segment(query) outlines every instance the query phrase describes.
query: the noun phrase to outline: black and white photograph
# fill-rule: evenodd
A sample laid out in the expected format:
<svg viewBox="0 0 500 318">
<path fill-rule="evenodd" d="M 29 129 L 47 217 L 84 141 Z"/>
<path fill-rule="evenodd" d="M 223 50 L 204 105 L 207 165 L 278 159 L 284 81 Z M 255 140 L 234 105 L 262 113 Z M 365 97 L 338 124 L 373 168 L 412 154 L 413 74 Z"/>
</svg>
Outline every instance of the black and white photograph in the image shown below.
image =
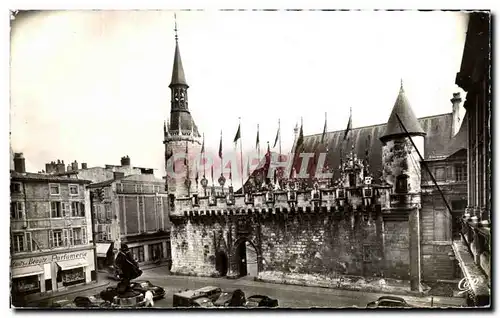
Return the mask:
<svg viewBox="0 0 500 318">
<path fill-rule="evenodd" d="M 492 305 L 492 84 L 492 11 L 419 10 L 173 9 L 124 9 L 10 10 L 9 88 L 10 210 L 9 300 L 11 309 L 61 310 L 226 309 L 354 309 L 364 311 L 382 309 L 491 309 Z"/>
</svg>

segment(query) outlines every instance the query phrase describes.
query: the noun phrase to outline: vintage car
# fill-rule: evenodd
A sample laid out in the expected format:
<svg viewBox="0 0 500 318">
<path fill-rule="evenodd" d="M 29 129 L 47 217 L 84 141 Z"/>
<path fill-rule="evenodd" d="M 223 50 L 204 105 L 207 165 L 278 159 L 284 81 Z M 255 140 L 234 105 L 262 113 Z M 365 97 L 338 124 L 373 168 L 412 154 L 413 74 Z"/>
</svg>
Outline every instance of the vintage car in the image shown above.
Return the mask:
<svg viewBox="0 0 500 318">
<path fill-rule="evenodd" d="M 77 296 L 73 301 L 76 307 L 93 308 L 106 308 L 111 306 L 111 302 L 105 300 L 99 297 L 99 295 L 94 295 L 96 296 Z"/>
<path fill-rule="evenodd" d="M 242 307 L 245 305 L 246 301 L 244 292 L 239 289 L 237 289 L 233 291 L 226 291 L 222 292 L 218 298 L 213 304 L 217 307 Z"/>
<path fill-rule="evenodd" d="M 214 307 L 213 302 L 218 299 L 222 292 L 219 287 L 211 286 L 207 286 L 196 290 L 188 290 L 180 291 L 173 295 L 173 307 Z"/>
<path fill-rule="evenodd" d="M 138 281 L 131 282 L 131 285 L 132 289 L 142 293 L 144 296 L 147 290 L 151 291 L 153 294 L 153 299 L 156 300 L 163 298 L 165 295 L 165 290 L 161 287 L 154 285 L 149 281 L 145 280 L 136 280 Z"/>
<path fill-rule="evenodd" d="M 269 297 L 264 295 L 255 295 L 248 297 L 246 303 L 245 302 L 245 307 L 249 308 L 262 307 L 271 308 L 278 307 L 278 300 Z"/>
<path fill-rule="evenodd" d="M 383 296 L 374 301 L 368 303 L 366 307 L 369 308 L 411 308 L 412 306 L 407 303 L 403 298 L 394 296 Z"/>
</svg>

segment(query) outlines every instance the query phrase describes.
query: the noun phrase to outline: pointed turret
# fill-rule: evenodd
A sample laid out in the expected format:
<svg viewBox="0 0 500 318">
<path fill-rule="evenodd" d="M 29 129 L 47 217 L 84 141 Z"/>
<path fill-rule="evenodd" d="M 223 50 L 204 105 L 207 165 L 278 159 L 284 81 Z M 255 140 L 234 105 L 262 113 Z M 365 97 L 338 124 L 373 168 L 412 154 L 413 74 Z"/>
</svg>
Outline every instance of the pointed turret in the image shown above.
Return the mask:
<svg viewBox="0 0 500 318">
<path fill-rule="evenodd" d="M 185 75 L 183 67 L 179 48 L 178 40 L 176 34 L 176 43 L 174 59 L 173 67 L 172 76 L 171 82 L 169 86 L 171 88 L 177 85 L 182 85 L 188 87 L 185 77 Z"/>
<path fill-rule="evenodd" d="M 386 129 L 384 133 L 380 138 L 381 141 L 384 142 L 389 139 L 400 136 L 407 136 L 399 121 L 397 117 L 399 118 L 410 135 L 415 136 L 425 136 L 426 134 L 422 128 L 413 111 L 405 94 L 403 86 L 403 82 L 401 80 L 401 85 L 399 93 L 386 126 Z"/>
</svg>

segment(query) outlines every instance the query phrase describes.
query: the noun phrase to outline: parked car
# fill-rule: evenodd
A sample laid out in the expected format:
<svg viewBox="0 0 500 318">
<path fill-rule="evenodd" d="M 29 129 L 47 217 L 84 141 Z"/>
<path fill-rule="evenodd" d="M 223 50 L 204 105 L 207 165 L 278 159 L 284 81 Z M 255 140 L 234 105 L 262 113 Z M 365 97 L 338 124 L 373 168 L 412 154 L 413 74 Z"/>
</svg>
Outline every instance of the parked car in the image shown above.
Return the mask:
<svg viewBox="0 0 500 318">
<path fill-rule="evenodd" d="M 74 299 L 73 303 L 78 307 L 93 308 L 103 308 L 112 306 L 110 302 L 103 299 L 97 295 L 95 296 L 78 296 Z"/>
<path fill-rule="evenodd" d="M 275 308 L 273 307 L 278 307 L 278 300 L 269 297 L 264 295 L 255 295 L 248 297 L 248 298 L 245 304 L 245 307 L 253 308 L 256 307 L 270 307 Z"/>
<path fill-rule="evenodd" d="M 374 301 L 367 304 L 367 308 L 411 308 L 412 306 L 407 303 L 403 298 L 394 296 L 383 296 Z"/>
<path fill-rule="evenodd" d="M 242 307 L 245 305 L 246 301 L 245 295 L 243 291 L 239 289 L 237 289 L 233 291 L 227 291 L 221 292 L 214 304 L 217 307 Z"/>
<path fill-rule="evenodd" d="M 218 299 L 222 292 L 221 288 L 213 286 L 206 286 L 195 290 L 195 294 L 196 293 L 203 296 L 208 298 L 213 302 L 214 302 Z"/>
<path fill-rule="evenodd" d="M 155 300 L 163 298 L 165 295 L 165 290 L 161 287 L 154 285 L 149 281 L 145 280 L 138 280 L 140 281 L 135 281 L 131 283 L 132 289 L 142 293 L 144 295 L 148 290 L 152 292 L 153 294 L 153 299 Z"/>
</svg>

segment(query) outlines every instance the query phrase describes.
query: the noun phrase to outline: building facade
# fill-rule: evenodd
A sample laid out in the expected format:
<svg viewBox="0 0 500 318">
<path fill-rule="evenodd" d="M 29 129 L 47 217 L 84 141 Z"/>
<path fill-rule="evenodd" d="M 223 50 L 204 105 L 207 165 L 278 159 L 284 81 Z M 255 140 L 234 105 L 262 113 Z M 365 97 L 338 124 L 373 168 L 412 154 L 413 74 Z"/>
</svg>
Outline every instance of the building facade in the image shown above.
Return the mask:
<svg viewBox="0 0 500 318">
<path fill-rule="evenodd" d="M 348 275 L 410 280 L 412 290 L 422 291 L 422 282 L 457 278 L 456 263 L 452 252 L 453 214 L 447 200 L 461 201 L 466 194 L 464 173 L 466 141 L 463 127 L 458 119 L 458 94 L 452 102 L 452 113 L 416 119 L 402 85 L 387 124 L 359 128 L 350 130 L 348 140 L 344 141 L 345 130 L 327 133 L 324 144 L 319 144 L 324 136 L 305 136 L 300 149 L 293 152 L 314 153 L 326 144 L 327 154 L 324 168 L 334 173 L 330 180 L 320 180 L 314 176 L 318 162 L 310 160 L 307 167 L 308 179 L 281 177 L 279 188 L 262 178 L 250 178 L 241 194 L 229 191 L 224 197 L 197 191 L 198 181 L 189 172 L 190 160 L 184 160 L 176 178 L 167 178 L 171 219 L 172 271 L 179 274 L 217 276 L 243 276 L 250 272 L 247 260 L 249 253 L 257 256 L 257 277 L 276 281 L 314 279 L 321 285 L 338 284 L 333 282 L 340 277 Z M 196 142 L 188 140 L 189 130 L 184 132 L 171 122 L 165 134 L 167 172 L 173 160 L 169 160 L 176 152 L 199 153 Z M 187 101 L 187 88 L 177 45 L 175 54 L 172 85 L 172 119 L 179 111 L 177 88 L 181 88 Z M 184 126 L 183 117 L 189 119 L 192 134 L 195 126 L 186 105 L 181 112 L 183 116 L 175 119 Z M 423 170 L 438 173 L 441 186 L 428 182 Z M 302 161 L 300 157 L 294 161 L 295 171 L 301 171 Z M 208 180 L 201 180 L 202 187 L 206 188 Z M 172 138 L 182 134 L 184 139 Z M 272 160 L 269 153 L 265 160 Z M 271 167 L 270 161 L 264 167 Z"/>
<path fill-rule="evenodd" d="M 91 224 L 89 191 L 87 187 L 90 181 L 73 179 L 43 174 L 26 173 L 23 154 L 15 154 L 14 159 L 15 171 L 11 171 L 11 269 L 12 295 L 14 303 L 23 300 L 26 295 L 37 293 L 43 294 L 48 292 L 65 290 L 68 286 L 78 284 L 86 284 L 96 280 L 94 249 L 91 239 L 92 228 Z"/>
<path fill-rule="evenodd" d="M 491 304 L 491 224 L 492 178 L 492 145 L 491 122 L 492 111 L 491 94 L 491 41 L 492 37 L 491 22 L 492 17 L 491 12 L 475 12 L 469 14 L 469 22 L 460 69 L 456 78 L 456 84 L 468 93 L 464 104 L 468 126 L 467 143 L 468 178 L 467 187 L 468 192 L 466 209 L 462 207 L 463 215 L 461 222 L 461 241 L 454 242 L 454 249 L 463 273 L 469 285 L 468 296 L 469 304 L 483 306 Z"/>
<path fill-rule="evenodd" d="M 168 213 L 168 199 L 163 180 L 157 179 L 151 174 L 125 176 L 90 185 L 92 200 L 92 212 L 94 216 L 94 230 L 97 254 L 97 260 L 99 268 L 105 268 L 113 264 L 116 253 L 122 243 L 126 243 L 130 248 L 135 259 L 141 264 L 165 261 L 169 264 L 171 259 L 170 255 L 170 225 Z"/>
</svg>

